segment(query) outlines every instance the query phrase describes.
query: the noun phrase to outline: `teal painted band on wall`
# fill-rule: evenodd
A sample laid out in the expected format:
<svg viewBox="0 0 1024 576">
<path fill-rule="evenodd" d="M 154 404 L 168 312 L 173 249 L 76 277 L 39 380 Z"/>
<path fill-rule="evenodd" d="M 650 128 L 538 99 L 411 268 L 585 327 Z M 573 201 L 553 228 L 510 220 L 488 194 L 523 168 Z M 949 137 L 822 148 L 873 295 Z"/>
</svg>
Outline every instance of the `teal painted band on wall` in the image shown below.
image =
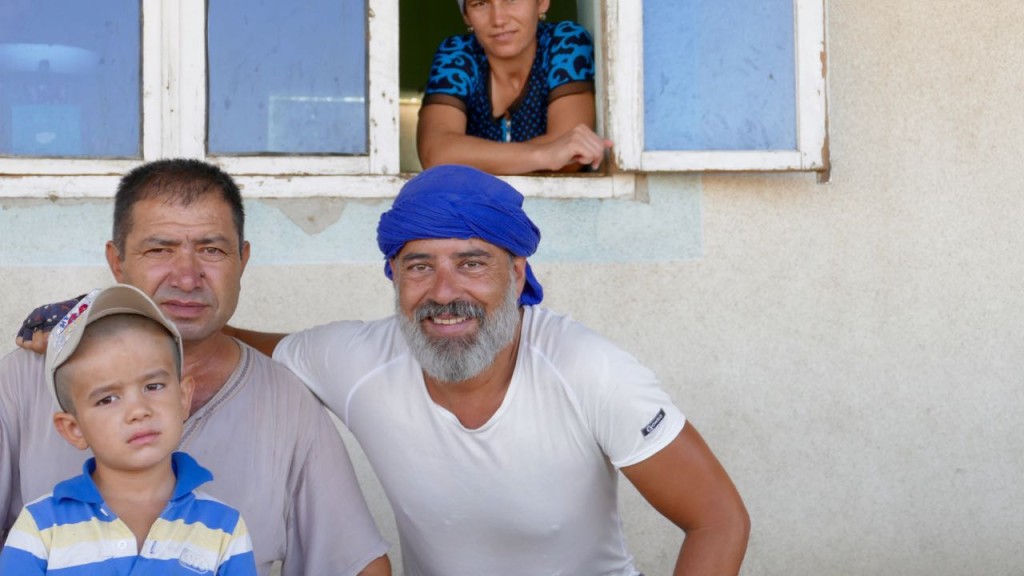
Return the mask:
<svg viewBox="0 0 1024 576">
<path fill-rule="evenodd" d="M 651 176 L 647 202 L 627 199 L 589 200 L 527 199 L 525 208 L 542 232 L 542 241 L 534 260 L 553 262 L 648 262 L 690 260 L 703 256 L 700 178 L 693 176 Z M 105 200 L 51 202 L 34 200 L 8 200 L 0 209 L 0 267 L 104 266 L 104 245 L 110 236 L 112 205 Z M 246 202 L 248 239 L 252 245 L 251 265 L 339 263 L 364 263 L 382 260 L 375 243 L 375 228 L 380 215 L 391 203 L 386 201 L 344 201 L 338 219 L 314 234 L 304 230 L 270 202 L 255 200 Z"/>
</svg>

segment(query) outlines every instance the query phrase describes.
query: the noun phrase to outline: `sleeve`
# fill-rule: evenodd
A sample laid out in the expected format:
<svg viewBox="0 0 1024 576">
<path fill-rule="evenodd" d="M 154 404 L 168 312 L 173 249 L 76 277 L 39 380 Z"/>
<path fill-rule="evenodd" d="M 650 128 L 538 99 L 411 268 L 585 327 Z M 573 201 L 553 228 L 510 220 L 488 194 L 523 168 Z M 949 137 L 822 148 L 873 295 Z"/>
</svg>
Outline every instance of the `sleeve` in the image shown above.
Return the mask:
<svg viewBox="0 0 1024 576">
<path fill-rule="evenodd" d="M 47 570 L 47 563 L 48 553 L 45 543 L 34 519 L 27 509 L 23 509 L 12 529 L 0 554 L 0 574 L 16 574 L 20 576 L 27 576 L 44 575 Z"/>
<path fill-rule="evenodd" d="M 593 84 L 595 69 L 593 44 L 589 32 L 582 26 L 574 22 L 564 21 L 556 25 L 547 49 L 549 64 L 547 78 L 549 92 L 564 92 L 555 90 L 565 85 L 578 82 Z"/>
<path fill-rule="evenodd" d="M 685 418 L 654 374 L 634 357 L 604 338 L 576 323 L 564 334 L 563 341 L 574 343 L 569 357 L 570 369 L 563 377 L 571 382 L 585 419 L 600 446 L 616 468 L 622 468 L 645 460 L 669 444 L 683 429 Z"/>
<path fill-rule="evenodd" d="M 16 428 L 14 403 L 17 399 L 11 397 L 12 387 L 12 370 L 13 356 L 10 354 L 0 359 L 0 546 L 5 541 L 6 532 L 14 522 L 17 509 L 13 509 L 14 491 L 18 483 L 17 440 L 15 436 Z"/>
<path fill-rule="evenodd" d="M 2 405 L 0 405 L 0 546 L 2 546 L 6 538 L 8 519 L 14 480 L 12 475 L 15 468 L 12 458 L 13 451 L 8 439 L 9 434 L 6 430 L 6 423 Z"/>
<path fill-rule="evenodd" d="M 226 536 L 227 541 L 222 556 L 222 560 L 216 574 L 220 576 L 257 576 L 257 571 L 250 536 L 246 525 L 240 514 L 232 533 Z"/>
<path fill-rule="evenodd" d="M 425 102 L 436 96 L 443 95 L 454 97 L 463 102 L 467 100 L 480 72 L 477 61 L 472 54 L 472 45 L 474 41 L 471 35 L 464 36 L 452 36 L 443 41 L 434 56 L 427 85 L 425 89 Z"/>
<path fill-rule="evenodd" d="M 356 575 L 371 562 L 387 552 L 389 545 L 380 533 L 366 503 L 349 456 L 338 430 L 323 408 L 311 400 L 295 418 L 308 423 L 296 449 L 289 476 L 289 488 L 293 495 L 289 517 L 287 552 L 281 576 L 326 575 Z"/>
</svg>

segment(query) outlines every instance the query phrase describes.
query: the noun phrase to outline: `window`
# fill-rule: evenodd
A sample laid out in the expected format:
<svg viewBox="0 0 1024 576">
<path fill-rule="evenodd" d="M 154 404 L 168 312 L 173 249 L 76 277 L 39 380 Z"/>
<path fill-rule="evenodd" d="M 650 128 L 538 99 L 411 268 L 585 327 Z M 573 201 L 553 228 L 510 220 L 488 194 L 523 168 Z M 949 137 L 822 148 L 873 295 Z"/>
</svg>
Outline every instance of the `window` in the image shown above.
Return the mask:
<svg viewBox="0 0 1024 576">
<path fill-rule="evenodd" d="M 72 0 L 0 0 L 0 165 L 0 196 L 110 196 L 120 175 L 143 160 L 179 156 L 211 159 L 236 176 L 248 196 L 317 196 L 376 197 L 393 195 L 403 183 L 399 115 L 405 93 L 399 83 L 399 3 L 423 0 L 311 0 L 298 7 L 286 0 L 114 0 L 96 5 Z M 599 130 L 615 140 L 612 165 L 605 174 L 508 178 L 528 195 L 602 198 L 634 195 L 634 173 L 665 170 L 821 170 L 826 165 L 823 65 L 823 0 L 735 0 L 726 11 L 714 0 L 579 0 L 578 19 L 593 33 L 597 49 Z M 702 75 L 710 58 L 743 58 L 761 49 L 753 40 L 779 47 L 775 56 L 760 64 L 770 69 L 772 83 L 750 75 L 708 85 Z M 719 140 L 708 124 L 678 128 L 693 118 L 729 117 L 766 135 L 761 140 Z M 743 118 L 717 104 L 749 106 Z M 722 99 L 723 90 L 737 99 Z"/>
<path fill-rule="evenodd" d="M 47 18 L 43 10 L 27 2 L 1 2 L 0 28 L 0 154 L 7 156 L 26 156 L 72 158 L 91 157 L 121 158 L 138 156 L 140 145 L 140 88 L 138 40 L 140 36 L 139 6 L 136 2 L 121 0 L 94 5 L 78 2 L 60 2 L 61 18 Z"/>
<path fill-rule="evenodd" d="M 824 19 L 823 0 L 638 0 L 608 3 L 609 25 L 607 42 L 613 63 L 609 68 L 610 136 L 616 141 L 615 159 L 621 169 L 645 172 L 699 170 L 825 170 L 827 166 Z"/>
</svg>

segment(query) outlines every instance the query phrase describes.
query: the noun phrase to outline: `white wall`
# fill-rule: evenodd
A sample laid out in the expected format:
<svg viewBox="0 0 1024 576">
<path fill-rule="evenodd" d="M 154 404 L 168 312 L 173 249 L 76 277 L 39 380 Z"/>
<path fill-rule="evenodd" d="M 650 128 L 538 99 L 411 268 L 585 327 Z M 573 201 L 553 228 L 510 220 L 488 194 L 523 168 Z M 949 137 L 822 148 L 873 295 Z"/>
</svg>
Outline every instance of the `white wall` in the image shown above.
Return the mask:
<svg viewBox="0 0 1024 576">
<path fill-rule="evenodd" d="M 724 462 L 745 497 L 754 524 L 744 575 L 1018 575 L 1024 572 L 1024 491 L 1018 486 L 1024 472 L 1024 181 L 1019 174 L 1024 146 L 1024 3 L 1014 0 L 980 2 L 836 0 L 829 3 L 832 183 L 820 186 L 807 174 L 671 176 L 650 179 L 651 202 L 531 203 L 549 225 L 535 267 L 548 295 L 546 303 L 600 330 L 651 365 Z M 272 201 L 250 204 L 257 258 L 246 275 L 239 324 L 272 329 L 293 329 L 334 318 L 370 318 L 389 313 L 390 291 L 372 254 L 372 238 L 350 237 L 345 230 L 372 230 L 360 206 L 341 207 L 342 214 L 311 231 L 276 213 Z M 60 223 L 65 235 L 79 234 L 68 223 L 87 209 L 72 203 L 32 203 L 14 200 L 0 206 L 0 325 L 11 327 L 36 303 L 75 294 L 107 279 L 96 243 L 94 257 L 55 258 L 43 227 Z M 680 534 L 626 489 L 624 505 L 631 546 L 648 576 L 669 573 Z M 679 236 L 696 238 L 697 246 L 646 233 L 645 210 L 678 225 Z M 387 527 L 388 510 L 367 468 L 360 466 L 376 512 Z M 105 237 L 109 222 L 90 215 L 84 235 Z M 632 231 L 605 246 L 609 222 Z M 672 203 L 676 195 L 697 194 L 696 203 Z M 285 253 L 303 263 L 284 264 Z M 568 252 L 553 249 L 574 242 Z"/>
</svg>

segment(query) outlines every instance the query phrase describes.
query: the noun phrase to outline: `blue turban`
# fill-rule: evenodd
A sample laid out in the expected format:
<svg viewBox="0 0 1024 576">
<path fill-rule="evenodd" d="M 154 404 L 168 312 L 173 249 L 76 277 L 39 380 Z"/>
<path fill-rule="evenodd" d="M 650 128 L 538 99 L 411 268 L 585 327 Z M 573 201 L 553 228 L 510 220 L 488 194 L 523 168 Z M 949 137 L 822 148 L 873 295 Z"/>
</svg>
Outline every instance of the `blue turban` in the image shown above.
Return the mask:
<svg viewBox="0 0 1024 576">
<path fill-rule="evenodd" d="M 498 178 L 471 167 L 456 165 L 441 165 L 426 170 L 406 183 L 396 198 L 391 209 L 381 215 L 377 230 L 378 245 L 385 257 L 385 274 L 392 279 L 390 262 L 407 242 L 419 239 L 478 238 L 505 249 L 515 256 L 527 257 L 535 253 L 540 240 L 540 231 L 522 209 L 523 196 L 510 185 Z M 543 298 L 543 289 L 527 263 L 525 286 L 518 302 L 523 305 L 539 304 Z"/>
</svg>

